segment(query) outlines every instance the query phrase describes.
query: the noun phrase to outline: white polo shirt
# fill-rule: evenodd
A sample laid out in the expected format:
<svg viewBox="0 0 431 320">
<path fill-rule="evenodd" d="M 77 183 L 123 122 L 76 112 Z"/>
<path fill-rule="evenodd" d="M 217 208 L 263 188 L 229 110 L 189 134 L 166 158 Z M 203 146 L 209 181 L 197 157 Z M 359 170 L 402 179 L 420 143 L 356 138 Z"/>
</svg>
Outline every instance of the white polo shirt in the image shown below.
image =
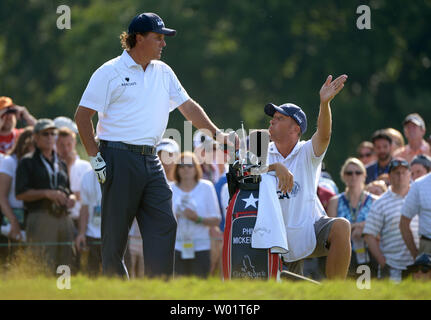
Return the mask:
<svg viewBox="0 0 431 320">
<path fill-rule="evenodd" d="M 402 215 L 412 220 L 417 214 L 419 217 L 419 235 L 431 238 L 431 173 L 430 173 L 416 180 L 411 186 L 406 198 L 404 205 L 402 209 Z"/>
<path fill-rule="evenodd" d="M 316 246 L 316 238 L 314 228 L 314 223 L 326 214 L 317 196 L 317 190 L 321 167 L 321 163 L 326 152 L 319 157 L 315 156 L 311 140 L 306 141 L 298 141 L 291 153 L 285 159 L 279 152 L 274 142 L 269 143 L 268 164 L 279 162 L 286 166 L 294 176 L 294 185 L 291 192 L 284 195 L 277 189 L 277 194 L 279 198 L 285 224 L 289 250 L 288 254 L 283 254 L 284 261 L 291 262 L 302 259 L 310 255 L 314 250 Z"/>
<path fill-rule="evenodd" d="M 122 55 L 115 58 L 105 63 L 94 72 L 84 92 L 79 105 L 98 111 L 97 135 L 99 139 L 111 141 L 120 141 L 131 144 L 142 145 L 156 145 L 161 139 L 168 123 L 169 113 L 186 101 L 190 98 L 184 89 L 171 68 L 163 62 L 158 60 L 152 60 L 145 70 L 131 58 L 127 51 L 123 51 Z"/>
<path fill-rule="evenodd" d="M 92 170 L 92 168 L 89 162 L 81 159 L 77 154 L 76 159 L 70 169 L 70 188 L 72 192 L 80 192 L 82 178 L 85 173 Z M 70 217 L 73 219 L 78 219 L 80 214 L 81 202 L 76 200 L 74 207 L 70 209 Z"/>
</svg>

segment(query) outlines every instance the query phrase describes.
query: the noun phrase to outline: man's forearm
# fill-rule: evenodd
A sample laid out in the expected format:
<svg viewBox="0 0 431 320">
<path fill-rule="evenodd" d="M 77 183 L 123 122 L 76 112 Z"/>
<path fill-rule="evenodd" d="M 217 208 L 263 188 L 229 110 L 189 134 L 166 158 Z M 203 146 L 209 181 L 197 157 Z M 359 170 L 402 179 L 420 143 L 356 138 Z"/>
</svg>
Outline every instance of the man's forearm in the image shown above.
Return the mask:
<svg viewBox="0 0 431 320">
<path fill-rule="evenodd" d="M 382 267 L 386 264 L 386 260 L 383 254 L 380 249 L 379 245 L 376 238 L 373 235 L 365 234 L 364 239 L 368 246 L 368 248 L 371 253 L 376 259 L 377 261 Z"/>
<path fill-rule="evenodd" d="M 191 99 L 180 106 L 179 109 L 180 111 L 187 120 L 191 121 L 194 126 L 199 129 L 206 129 L 210 131 L 212 136 L 216 133 L 218 129 L 214 123 L 210 119 L 202 107 L 197 103 Z"/>
<path fill-rule="evenodd" d="M 88 206 L 86 205 L 82 205 L 80 212 L 79 225 L 79 234 L 83 234 L 85 235 L 87 228 L 89 215 Z"/>
<path fill-rule="evenodd" d="M 332 124 L 332 119 L 331 110 L 329 102 L 325 102 L 320 104 L 320 109 L 318 119 L 317 130 L 319 135 L 322 140 L 326 140 L 329 141 L 331 136 Z"/>
<path fill-rule="evenodd" d="M 418 253 L 418 250 L 414 241 L 414 238 L 410 228 L 410 222 L 411 220 L 402 216 L 401 217 L 401 218 L 399 226 L 403 239 L 413 258 L 417 258 L 416 257 Z"/>
<path fill-rule="evenodd" d="M 95 157 L 99 151 L 95 138 L 94 129 L 93 125 L 92 118 L 95 112 L 91 112 L 88 108 L 83 108 L 80 106 L 77 110 L 75 116 L 75 120 L 79 133 L 82 142 L 85 148 L 88 155 Z"/>
<path fill-rule="evenodd" d="M 36 201 L 49 198 L 48 197 L 47 193 L 48 191 L 49 193 L 50 189 L 30 189 L 22 193 L 16 195 L 16 199 L 19 200 L 23 201 L 28 202 Z"/>
<path fill-rule="evenodd" d="M 313 135 L 312 140 L 313 149 L 315 156 L 319 157 L 324 153 L 328 146 L 330 141 L 331 136 L 332 118 L 329 102 L 321 102 L 320 107 L 317 126 L 317 132 Z"/>
<path fill-rule="evenodd" d="M 34 126 L 37 120 L 29 113 L 27 109 L 25 109 L 25 112 L 23 114 L 23 119 L 25 122 L 27 126 Z"/>
</svg>

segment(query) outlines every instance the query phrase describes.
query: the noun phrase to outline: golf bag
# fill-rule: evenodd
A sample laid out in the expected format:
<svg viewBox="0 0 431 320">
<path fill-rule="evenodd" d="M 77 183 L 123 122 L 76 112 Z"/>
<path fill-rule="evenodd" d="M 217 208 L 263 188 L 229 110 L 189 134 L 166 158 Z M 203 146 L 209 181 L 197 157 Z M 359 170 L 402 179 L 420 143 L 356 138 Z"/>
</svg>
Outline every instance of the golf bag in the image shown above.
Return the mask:
<svg viewBox="0 0 431 320">
<path fill-rule="evenodd" d="M 247 159 L 241 162 L 237 162 L 229 166 L 229 171 L 227 174 L 227 180 L 230 198 L 226 214 L 223 247 L 222 262 L 223 276 L 224 280 L 238 278 L 261 279 L 277 279 L 281 266 L 279 254 L 272 254 L 269 249 L 258 249 L 252 248 L 252 236 L 258 213 L 259 189 L 260 175 L 254 175 L 250 174 L 252 167 L 259 167 L 260 164 L 250 164 L 248 154 Z"/>
<path fill-rule="evenodd" d="M 280 268 L 279 258 L 279 254 L 271 254 L 269 249 L 255 249 L 251 247 L 251 238 L 256 220 L 257 214 L 257 202 L 259 192 L 257 187 L 253 190 L 238 189 L 232 198 L 229 204 L 226 215 L 226 221 L 224 233 L 223 256 L 223 279 L 239 278 L 262 279 L 269 279 L 276 278 Z M 252 208 L 245 208 L 247 203 L 245 199 L 257 199 Z"/>
</svg>

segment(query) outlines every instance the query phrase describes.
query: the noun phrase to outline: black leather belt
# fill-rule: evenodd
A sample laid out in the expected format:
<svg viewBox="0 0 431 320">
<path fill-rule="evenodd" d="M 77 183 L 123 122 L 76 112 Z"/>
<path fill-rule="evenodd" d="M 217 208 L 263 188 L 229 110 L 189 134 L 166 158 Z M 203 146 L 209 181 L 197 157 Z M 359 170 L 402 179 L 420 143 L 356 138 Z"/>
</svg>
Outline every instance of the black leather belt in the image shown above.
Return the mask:
<svg viewBox="0 0 431 320">
<path fill-rule="evenodd" d="M 135 153 L 139 153 L 139 154 L 152 156 L 156 155 L 156 148 L 155 146 L 143 145 L 137 145 L 127 144 L 122 142 L 118 142 L 110 141 L 100 140 L 100 145 L 106 147 L 123 150 L 127 150 Z"/>
</svg>

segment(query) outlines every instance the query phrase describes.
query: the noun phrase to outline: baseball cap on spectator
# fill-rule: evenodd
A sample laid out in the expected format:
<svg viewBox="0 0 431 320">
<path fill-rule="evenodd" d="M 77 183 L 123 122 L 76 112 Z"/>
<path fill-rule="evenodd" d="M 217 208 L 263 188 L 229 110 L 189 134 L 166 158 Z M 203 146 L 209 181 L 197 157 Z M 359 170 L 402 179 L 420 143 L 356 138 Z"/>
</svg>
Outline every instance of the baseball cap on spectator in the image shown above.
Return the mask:
<svg viewBox="0 0 431 320">
<path fill-rule="evenodd" d="M 204 134 L 201 130 L 196 130 L 193 136 L 193 144 L 194 148 L 195 148 L 208 145 L 209 144 L 216 144 L 218 143 L 209 136 Z"/>
<path fill-rule="evenodd" d="M 420 155 L 415 156 L 413 160 L 411 161 L 411 165 L 418 164 L 420 164 L 424 166 L 428 171 L 431 170 L 431 157 L 422 154 Z"/>
<path fill-rule="evenodd" d="M 133 18 L 128 28 L 128 34 L 138 33 L 153 32 L 169 36 L 173 36 L 176 34 L 176 30 L 167 28 L 166 29 L 163 21 L 157 14 L 153 13 L 141 13 Z"/>
<path fill-rule="evenodd" d="M 159 151 L 165 151 L 169 153 L 179 153 L 179 146 L 177 142 L 175 140 L 167 138 L 165 138 L 160 141 L 160 143 L 156 146 L 156 150 L 157 154 Z"/>
<path fill-rule="evenodd" d="M 270 104 L 265 105 L 264 110 L 266 114 L 272 117 L 276 111 L 286 116 L 288 116 L 294 119 L 295 121 L 299 126 L 301 131 L 301 135 L 305 133 L 307 129 L 307 119 L 305 114 L 302 109 L 298 106 L 294 104 L 290 103 L 286 103 L 282 105 L 278 106 L 272 103 L 268 103 Z"/>
<path fill-rule="evenodd" d="M 10 97 L 2 96 L 0 98 L 0 110 L 6 108 L 14 106 L 14 104 L 11 98 Z"/>
<path fill-rule="evenodd" d="M 67 117 L 61 116 L 59 117 L 58 117 L 53 120 L 55 125 L 57 128 L 66 127 L 75 133 L 78 133 L 78 130 L 76 124 L 76 123 L 71 119 Z"/>
<path fill-rule="evenodd" d="M 44 130 L 51 129 L 57 129 L 57 128 L 53 120 L 44 118 L 40 119 L 39 118 L 34 126 L 33 132 L 36 133 L 38 133 Z"/>
<path fill-rule="evenodd" d="M 409 169 L 410 169 L 410 165 L 409 165 L 408 161 L 402 158 L 393 158 L 389 164 L 388 170 L 389 174 L 392 170 L 397 168 L 401 166 L 405 167 Z"/>
<path fill-rule="evenodd" d="M 403 125 L 408 124 L 406 123 L 411 122 L 425 130 L 425 123 L 422 117 L 417 113 L 413 113 L 408 115 L 407 116 L 403 121 Z"/>
</svg>

